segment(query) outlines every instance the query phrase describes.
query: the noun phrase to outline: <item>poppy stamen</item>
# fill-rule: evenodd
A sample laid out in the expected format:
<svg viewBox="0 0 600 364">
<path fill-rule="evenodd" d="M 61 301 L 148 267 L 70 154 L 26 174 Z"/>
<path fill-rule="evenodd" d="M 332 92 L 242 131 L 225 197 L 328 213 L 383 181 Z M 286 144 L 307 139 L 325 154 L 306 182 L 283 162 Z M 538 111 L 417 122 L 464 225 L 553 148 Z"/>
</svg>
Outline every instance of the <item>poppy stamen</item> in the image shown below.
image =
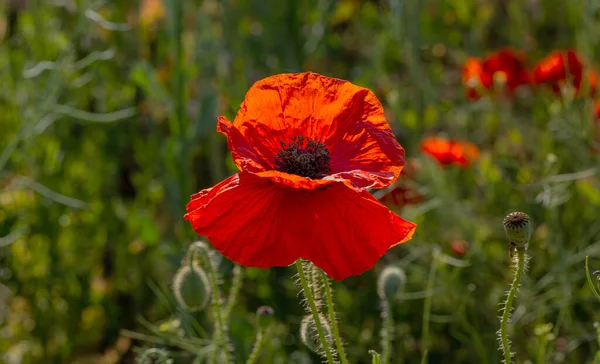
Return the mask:
<svg viewBox="0 0 600 364">
<path fill-rule="evenodd" d="M 323 177 L 331 171 L 329 163 L 330 161 L 329 151 L 324 144 L 317 140 L 313 140 L 302 136 L 296 136 L 291 138 L 291 142 L 287 143 L 281 141 L 280 143 L 282 148 L 277 155 L 275 159 L 275 169 L 279 171 L 302 176 L 313 179 L 318 179 Z"/>
</svg>

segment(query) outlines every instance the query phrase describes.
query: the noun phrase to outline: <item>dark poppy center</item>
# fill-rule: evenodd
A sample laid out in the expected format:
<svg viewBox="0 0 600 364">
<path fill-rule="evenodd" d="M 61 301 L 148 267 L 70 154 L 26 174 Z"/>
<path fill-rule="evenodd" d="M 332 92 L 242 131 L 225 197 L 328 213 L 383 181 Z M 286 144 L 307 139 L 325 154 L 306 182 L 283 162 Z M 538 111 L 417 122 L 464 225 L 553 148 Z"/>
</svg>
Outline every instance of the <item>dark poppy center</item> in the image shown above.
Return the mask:
<svg viewBox="0 0 600 364">
<path fill-rule="evenodd" d="M 329 152 L 325 145 L 317 140 L 314 140 L 301 136 L 292 137 L 291 142 L 287 143 L 280 141 L 281 149 L 278 153 L 275 159 L 275 169 L 279 171 L 294 174 L 313 179 L 318 179 L 323 177 L 330 172 L 330 159 Z"/>
</svg>

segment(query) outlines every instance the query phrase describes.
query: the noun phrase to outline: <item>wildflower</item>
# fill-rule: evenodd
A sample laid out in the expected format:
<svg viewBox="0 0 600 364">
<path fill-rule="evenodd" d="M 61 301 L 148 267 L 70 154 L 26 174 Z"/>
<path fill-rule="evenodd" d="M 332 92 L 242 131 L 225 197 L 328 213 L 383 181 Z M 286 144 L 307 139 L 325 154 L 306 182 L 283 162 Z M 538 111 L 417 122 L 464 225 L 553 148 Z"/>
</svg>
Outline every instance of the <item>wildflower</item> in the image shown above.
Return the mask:
<svg viewBox="0 0 600 364">
<path fill-rule="evenodd" d="M 450 241 L 450 248 L 451 250 L 457 257 L 462 258 L 465 256 L 469 249 L 470 245 L 467 241 L 458 239 L 457 239 Z"/>
<path fill-rule="evenodd" d="M 433 136 L 422 140 L 421 147 L 422 151 L 434 159 L 442 165 L 447 165 L 454 164 L 462 167 L 466 167 L 479 158 L 479 148 L 474 144 L 467 142 L 446 139 Z"/>
<path fill-rule="evenodd" d="M 417 225 L 399 218 L 367 192 L 366 188 L 383 188 L 393 183 L 402 171 L 405 151 L 398 143 L 385 119 L 382 106 L 371 91 L 345 81 L 308 73 L 274 75 L 255 83 L 248 92 L 233 123 L 220 116 L 217 130 L 226 136 L 235 163 L 241 171 L 213 187 L 194 194 L 187 206 L 186 218 L 199 235 L 205 235 L 224 256 L 244 266 L 264 268 L 288 265 L 301 258 L 311 261 L 333 278 L 339 280 L 362 273 L 371 268 L 390 247 L 409 240 Z"/>
<path fill-rule="evenodd" d="M 558 94 L 565 85 L 572 85 L 578 95 L 583 84 L 586 84 L 590 94 L 594 96 L 598 85 L 598 74 L 592 69 L 588 69 L 584 76 L 584 64 L 579 55 L 574 50 L 559 50 L 552 53 L 538 63 L 533 72 L 533 77 L 535 84 L 545 84 L 551 87 L 554 92 Z"/>
<path fill-rule="evenodd" d="M 462 74 L 462 81 L 466 89 L 466 97 L 473 100 L 479 99 L 488 90 L 513 94 L 518 87 L 530 83 L 531 78 L 526 65 L 527 61 L 527 57 L 523 54 L 511 48 L 505 48 L 489 55 L 484 60 L 474 57 L 467 59 L 463 67 Z"/>
</svg>

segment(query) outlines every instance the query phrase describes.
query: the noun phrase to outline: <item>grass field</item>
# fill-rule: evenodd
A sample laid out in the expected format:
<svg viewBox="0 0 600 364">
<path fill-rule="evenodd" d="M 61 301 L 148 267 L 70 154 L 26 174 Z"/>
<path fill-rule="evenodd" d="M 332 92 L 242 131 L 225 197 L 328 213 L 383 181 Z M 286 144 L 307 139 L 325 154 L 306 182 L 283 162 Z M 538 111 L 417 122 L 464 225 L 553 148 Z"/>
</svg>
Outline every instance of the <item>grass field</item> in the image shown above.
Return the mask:
<svg viewBox="0 0 600 364">
<path fill-rule="evenodd" d="M 324 332 L 333 330 L 327 311 L 326 287 L 330 287 L 348 363 L 378 363 L 375 353 L 384 354 L 381 363 L 499 363 L 505 359 L 498 340 L 503 305 L 521 249 L 510 245 L 502 221 L 511 211 L 524 211 L 531 217 L 532 235 L 527 249 L 528 261 L 507 327 L 514 363 L 600 363 L 600 304 L 586 278 L 585 256 L 589 257 L 592 284 L 598 286 L 593 267 L 600 267 L 600 103 L 596 103 L 597 66 L 600 59 L 600 5 L 591 0 L 337 0 L 128 0 L 0 0 L 0 363 L 218 363 L 316 363 L 329 361 L 308 348 L 321 345 L 314 321 L 301 296 L 296 267 L 248 268 L 232 263 L 209 244 L 191 249 L 198 263 L 189 263 L 191 244 L 201 239 L 184 216 L 191 194 L 213 186 L 239 171 L 225 137 L 217 132 L 218 115 L 233 121 L 248 90 L 255 82 L 276 74 L 310 71 L 370 89 L 379 100 L 396 139 L 405 150 L 404 172 L 392 186 L 368 191 L 392 211 L 418 226 L 412 239 L 389 250 L 371 270 L 328 284 L 317 268 L 304 262 L 308 281 L 321 309 Z M 181 269 L 192 266 L 201 272 L 181 289 Z M 407 279 L 386 275 L 385 292 L 380 288 L 385 267 L 399 267 Z M 330 346 L 344 362 L 331 333 Z M 186 309 L 185 302 L 204 307 L 195 311 Z M 263 347 L 252 352 L 259 337 Z M 338 222 L 360 213 L 351 211 Z M 172 285 L 179 270 L 180 284 Z"/>
</svg>

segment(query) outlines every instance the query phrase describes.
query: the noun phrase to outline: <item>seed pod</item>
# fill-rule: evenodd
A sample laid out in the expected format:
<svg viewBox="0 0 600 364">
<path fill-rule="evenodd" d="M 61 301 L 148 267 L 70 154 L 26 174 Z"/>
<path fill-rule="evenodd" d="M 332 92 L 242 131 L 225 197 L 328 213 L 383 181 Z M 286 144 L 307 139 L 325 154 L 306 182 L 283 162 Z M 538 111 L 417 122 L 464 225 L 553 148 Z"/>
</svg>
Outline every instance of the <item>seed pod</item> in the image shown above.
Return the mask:
<svg viewBox="0 0 600 364">
<path fill-rule="evenodd" d="M 402 269 L 396 266 L 386 266 L 379 276 L 377 283 L 377 291 L 380 299 L 385 300 L 391 301 L 398 297 L 402 291 L 406 282 L 406 275 Z"/>
<path fill-rule="evenodd" d="M 520 212 L 512 212 L 504 218 L 503 222 L 505 231 L 512 246 L 518 250 L 522 249 L 526 250 L 531 237 L 532 229 L 530 219 L 526 213 Z"/>
<path fill-rule="evenodd" d="M 262 329 L 264 329 L 271 325 L 275 320 L 274 317 L 274 309 L 268 306 L 262 306 L 257 309 L 256 315 L 257 319 L 257 325 Z"/>
<path fill-rule="evenodd" d="M 322 354 L 323 350 L 317 328 L 314 319 L 312 315 L 306 315 L 301 322 L 300 331 L 300 337 L 302 342 L 312 351 L 318 354 Z M 320 319 L 326 340 L 331 344 L 332 333 L 331 328 L 328 321 L 324 316 L 320 315 Z"/>
<path fill-rule="evenodd" d="M 212 291 L 212 288 L 204 270 L 194 263 L 192 265 L 187 264 L 180 267 L 173 280 L 173 289 L 177 302 L 185 309 L 189 311 L 198 311 L 202 310 L 208 305 Z"/>
</svg>

